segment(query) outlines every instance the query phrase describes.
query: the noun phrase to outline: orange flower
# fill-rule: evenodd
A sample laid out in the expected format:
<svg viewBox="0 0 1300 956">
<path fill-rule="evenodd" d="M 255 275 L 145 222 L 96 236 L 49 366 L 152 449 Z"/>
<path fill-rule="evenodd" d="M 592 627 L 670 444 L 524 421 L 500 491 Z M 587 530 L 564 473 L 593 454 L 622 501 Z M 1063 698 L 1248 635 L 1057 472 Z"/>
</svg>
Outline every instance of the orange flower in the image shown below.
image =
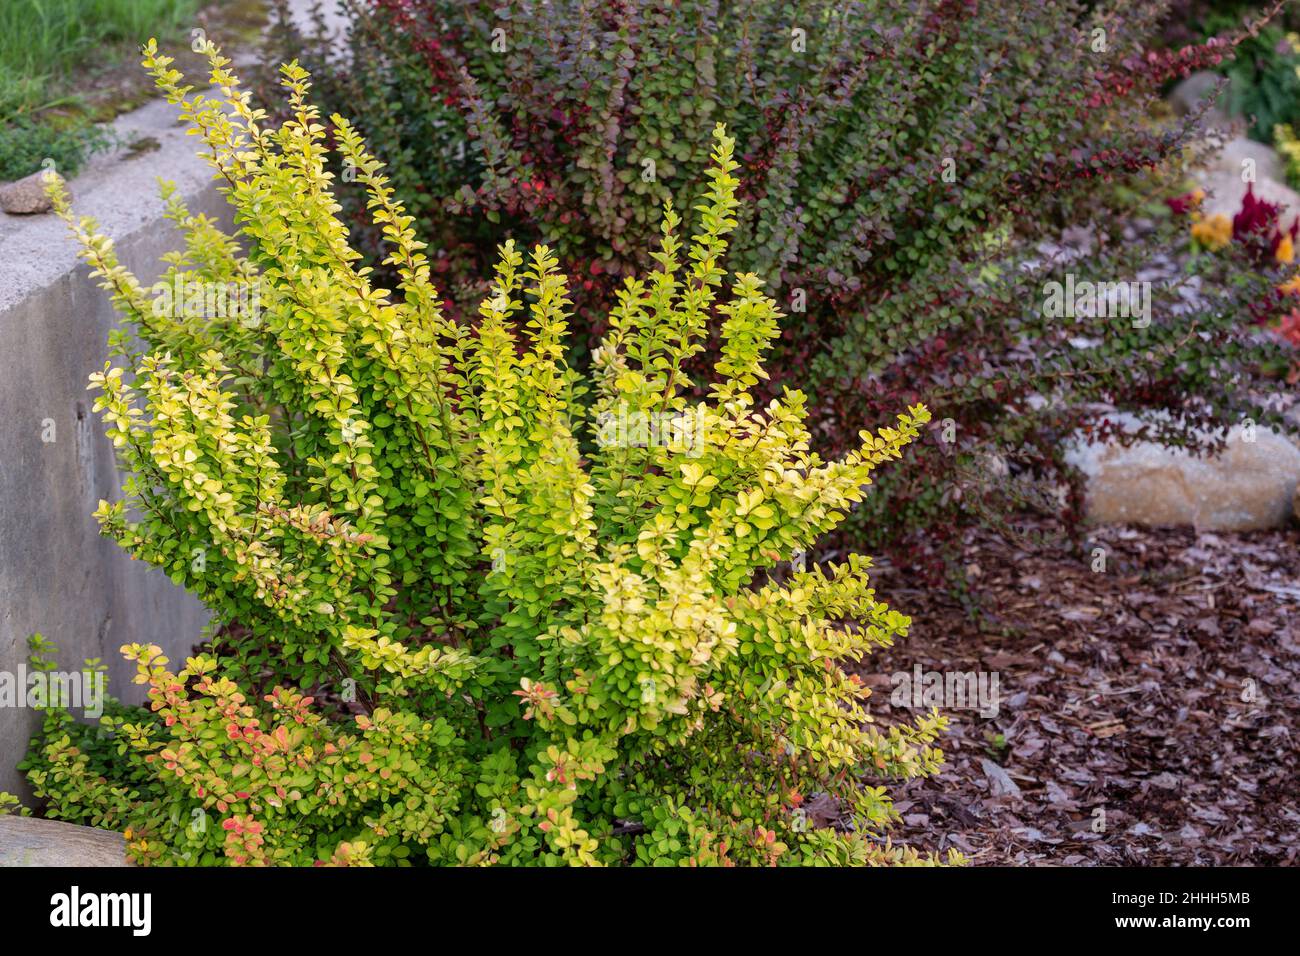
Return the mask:
<svg viewBox="0 0 1300 956">
<path fill-rule="evenodd" d="M 1179 215 L 1189 213 L 1195 214 L 1205 196 L 1204 191 L 1198 188 L 1191 192 L 1165 200 L 1172 212 Z"/>
<path fill-rule="evenodd" d="M 1276 260 L 1280 263 L 1292 263 L 1294 260 L 1294 252 L 1293 241 L 1289 235 L 1284 235 L 1279 242 L 1275 254 Z"/>
<path fill-rule="evenodd" d="M 1232 222 L 1225 214 L 1217 213 L 1212 216 L 1194 222 L 1191 227 L 1191 237 L 1201 245 L 1212 250 L 1217 250 L 1226 246 L 1232 238 Z"/>
</svg>

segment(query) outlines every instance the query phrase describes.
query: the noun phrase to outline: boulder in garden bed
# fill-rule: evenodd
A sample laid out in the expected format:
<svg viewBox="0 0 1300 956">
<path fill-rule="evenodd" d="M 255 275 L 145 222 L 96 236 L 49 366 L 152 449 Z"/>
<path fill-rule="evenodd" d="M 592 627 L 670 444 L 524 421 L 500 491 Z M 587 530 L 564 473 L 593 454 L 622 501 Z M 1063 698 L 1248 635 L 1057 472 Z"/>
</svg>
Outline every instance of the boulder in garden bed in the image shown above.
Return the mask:
<svg viewBox="0 0 1300 956">
<path fill-rule="evenodd" d="M 1079 444 L 1067 451 L 1067 459 L 1087 476 L 1087 518 L 1094 523 L 1157 526 L 1190 526 L 1199 531 L 1249 531 L 1283 526 L 1293 514 L 1300 471 L 1300 450 L 1286 437 L 1260 427 L 1253 428 L 1253 441 L 1246 440 L 1251 432 L 1234 427 L 1223 450 L 1218 455 L 1196 455 L 1150 442 L 1140 442 L 1125 448 L 1117 444 Z"/>
<path fill-rule="evenodd" d="M 1201 209 L 1206 216 L 1221 214 L 1231 219 L 1240 211 L 1248 185 L 1253 185 L 1255 197 L 1281 207 L 1279 228 L 1284 231 L 1290 227 L 1300 209 L 1300 196 L 1286 184 L 1282 160 L 1272 148 L 1242 136 L 1229 141 L 1206 168 L 1196 171 L 1195 178 L 1207 194 Z M 1248 181 L 1242 174 L 1253 169 L 1253 181 Z"/>
</svg>

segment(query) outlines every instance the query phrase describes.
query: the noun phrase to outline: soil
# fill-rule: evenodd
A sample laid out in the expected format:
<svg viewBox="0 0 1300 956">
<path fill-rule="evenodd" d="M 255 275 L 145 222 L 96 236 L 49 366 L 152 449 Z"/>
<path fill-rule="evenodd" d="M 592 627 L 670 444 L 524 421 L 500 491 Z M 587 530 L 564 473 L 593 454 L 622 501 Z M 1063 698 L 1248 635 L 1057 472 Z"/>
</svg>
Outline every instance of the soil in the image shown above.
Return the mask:
<svg viewBox="0 0 1300 956">
<path fill-rule="evenodd" d="M 956 846 L 976 865 L 1275 865 L 1300 863 L 1300 788 L 1295 739 L 1300 700 L 1300 532 L 1293 529 L 1245 534 L 1211 534 L 1175 529 L 1096 528 L 1086 552 L 1034 537 L 1009 543 L 985 531 L 972 531 L 964 549 L 971 592 L 981 603 L 975 614 L 952 591 L 918 591 L 888 567 L 874 574 L 879 597 L 913 617 L 912 630 L 894 647 L 863 662 L 862 677 L 874 689 L 873 711 L 887 721 L 901 715 L 889 702 L 896 672 L 995 672 L 999 678 L 997 716 L 982 717 L 975 709 L 945 709 L 951 724 L 942 746 L 948 763 L 938 777 L 908 782 L 892 790 L 903 821 L 890 832 L 894 842 L 943 851 Z"/>
</svg>

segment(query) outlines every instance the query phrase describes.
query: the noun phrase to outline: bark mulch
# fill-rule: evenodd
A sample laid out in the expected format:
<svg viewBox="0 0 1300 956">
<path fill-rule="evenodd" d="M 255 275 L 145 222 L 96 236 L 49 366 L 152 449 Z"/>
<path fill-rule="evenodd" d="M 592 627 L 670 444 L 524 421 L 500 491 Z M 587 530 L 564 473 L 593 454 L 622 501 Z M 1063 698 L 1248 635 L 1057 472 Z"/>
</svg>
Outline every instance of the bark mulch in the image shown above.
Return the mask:
<svg viewBox="0 0 1300 956">
<path fill-rule="evenodd" d="M 907 714 L 889 702 L 896 672 L 997 672 L 1000 690 L 996 717 L 945 707 L 951 726 L 942 744 L 947 763 L 941 776 L 893 787 L 903 821 L 891 831 L 893 841 L 930 849 L 959 848 L 977 865 L 1275 865 L 1300 863 L 1300 775 L 1296 751 L 1300 698 L 1300 532 L 1293 530 L 1234 534 L 1110 527 L 1094 529 L 1093 542 L 1105 551 L 1105 571 L 1092 571 L 1093 555 L 1036 539 L 1008 542 L 979 530 L 966 541 L 965 562 L 982 610 L 974 616 L 951 591 L 917 590 L 889 567 L 874 573 L 878 596 L 914 619 L 909 636 L 862 663 L 862 678 L 873 688 L 872 709 L 885 722 Z"/>
</svg>

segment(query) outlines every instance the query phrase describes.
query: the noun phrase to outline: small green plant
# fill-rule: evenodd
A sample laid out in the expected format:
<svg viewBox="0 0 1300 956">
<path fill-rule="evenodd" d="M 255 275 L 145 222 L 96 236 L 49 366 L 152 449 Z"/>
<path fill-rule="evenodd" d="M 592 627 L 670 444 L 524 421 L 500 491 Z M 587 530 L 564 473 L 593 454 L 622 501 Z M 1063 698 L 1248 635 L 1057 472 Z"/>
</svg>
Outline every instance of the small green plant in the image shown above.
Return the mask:
<svg viewBox="0 0 1300 956">
<path fill-rule="evenodd" d="M 0 126 L 0 181 L 16 180 L 39 171 L 49 162 L 63 176 L 73 176 L 91 155 L 108 148 L 116 142 L 108 129 L 85 122 L 73 122 L 64 125 L 36 122 L 24 116 Z"/>
<path fill-rule="evenodd" d="M 990 731 L 985 731 L 984 736 L 986 744 L 985 751 L 993 758 L 999 760 L 1003 759 L 1007 754 L 1008 742 L 1004 734 Z"/>
<path fill-rule="evenodd" d="M 112 337 L 113 363 L 91 379 L 110 436 L 130 474 L 123 500 L 98 507 L 102 530 L 205 600 L 219 623 L 208 650 L 174 670 L 157 647 L 124 647 L 148 693 L 148 708 L 113 707 L 92 727 L 52 708 L 25 768 L 49 815 L 123 829 L 137 861 L 164 864 L 849 864 L 937 862 L 889 842 L 884 830 L 895 817 L 884 783 L 937 771 L 939 714 L 883 728 L 873 723 L 854 664 L 905 632 L 910 619 L 874 600 L 863 557 L 803 568 L 802 553 L 844 519 L 881 463 L 897 458 L 930 416 L 916 405 L 837 462 L 810 453 L 804 395 L 791 391 L 763 406 L 753 398 L 780 313 L 753 274 L 728 275 L 722 264 L 739 207 L 733 139 L 717 126 L 708 181 L 689 241 L 672 203 L 665 206 L 654 270 L 623 283 L 589 382 L 565 365 L 569 283 L 545 245 L 525 254 L 506 241 L 473 328 L 445 319 L 411 221 L 350 123 L 335 114 L 328 132 L 309 100 L 308 74 L 294 63 L 282 68 L 292 116 L 269 128 L 214 45 L 205 46 L 218 99 L 194 91 L 150 42 L 144 64 L 202 139 L 233 206 L 242 246 L 164 191 L 187 240 L 162 281 L 178 291 L 256 286 L 257 310 L 182 310 L 149 297 L 90 219 L 74 219 L 57 183 L 50 188 L 87 261 L 132 327 Z M 339 189 L 366 190 L 370 215 L 386 235 L 396 288 L 377 288 L 337 217 Z M 713 330 L 720 341 L 713 384 L 697 389 L 687 370 Z M 813 826 L 801 806 L 812 795 L 827 795 L 842 812 L 835 827 Z M 337 183 L 327 171 L 327 134 L 355 176 Z"/>
<path fill-rule="evenodd" d="M 30 810 L 20 804 L 19 799 L 14 795 L 0 790 L 0 815 L 14 814 L 21 815 L 30 815 Z"/>
</svg>

